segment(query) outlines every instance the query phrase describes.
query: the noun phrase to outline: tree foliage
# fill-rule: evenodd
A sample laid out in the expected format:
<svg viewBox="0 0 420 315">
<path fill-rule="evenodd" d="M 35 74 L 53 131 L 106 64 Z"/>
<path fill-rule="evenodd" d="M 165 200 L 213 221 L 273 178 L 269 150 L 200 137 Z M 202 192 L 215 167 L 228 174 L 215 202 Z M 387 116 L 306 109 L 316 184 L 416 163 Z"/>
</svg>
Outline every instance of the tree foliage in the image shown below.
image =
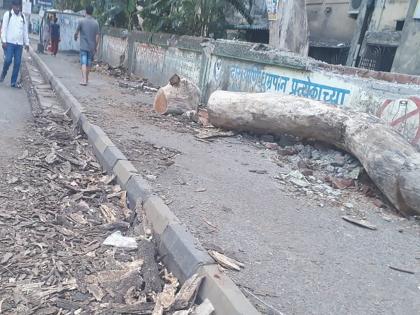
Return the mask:
<svg viewBox="0 0 420 315">
<path fill-rule="evenodd" d="M 154 32 L 165 32 L 189 35 L 202 36 L 212 36 L 217 38 L 224 37 L 227 25 L 226 18 L 226 12 L 227 6 L 231 6 L 245 17 L 251 25 L 252 19 L 249 13 L 249 6 L 245 0 L 146 0 L 141 14 L 144 20 L 143 26 L 146 30 Z"/>
<path fill-rule="evenodd" d="M 94 8 L 94 15 L 102 26 L 106 24 L 118 27 L 133 29 L 138 22 L 137 17 L 138 12 L 137 9 L 137 0 L 55 0 L 55 7 L 60 10 L 71 10 L 77 12 L 83 10 L 90 3 Z"/>
<path fill-rule="evenodd" d="M 186 35 L 205 36 L 212 36 L 218 38 L 224 37 L 226 32 L 226 10 L 229 6 L 234 9 L 247 19 L 251 25 L 252 19 L 249 13 L 252 1 L 250 0 L 56 0 L 56 5 L 57 9 L 79 11 L 85 8 L 86 5 L 92 4 L 95 10 L 94 15 L 99 21 L 101 25 L 109 25 L 117 27 L 132 29 L 137 28 L 139 24 L 138 16 L 141 15 L 143 22 L 142 26 L 144 30 L 155 32 L 166 32 Z"/>
<path fill-rule="evenodd" d="M 55 7 L 60 10 L 71 10 L 76 12 L 81 10 L 91 1 L 83 0 L 56 0 L 55 3 Z"/>
</svg>

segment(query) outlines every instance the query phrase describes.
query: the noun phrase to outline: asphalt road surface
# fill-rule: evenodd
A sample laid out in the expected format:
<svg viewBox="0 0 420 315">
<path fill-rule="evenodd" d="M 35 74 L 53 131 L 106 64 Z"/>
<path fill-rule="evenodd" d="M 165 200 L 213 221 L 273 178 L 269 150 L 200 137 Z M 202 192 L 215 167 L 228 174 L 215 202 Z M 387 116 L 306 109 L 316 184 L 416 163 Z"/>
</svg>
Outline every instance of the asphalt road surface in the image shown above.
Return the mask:
<svg viewBox="0 0 420 315">
<path fill-rule="evenodd" d="M 31 118 L 31 109 L 30 104 L 24 89 L 14 89 L 10 87 L 10 77 L 12 70 L 12 65 L 9 70 L 9 73 L 4 82 L 0 84 L 0 161 L 0 165 L 3 166 L 8 160 L 10 158 L 17 155 L 18 139 L 24 134 L 25 126 Z M 0 72 L 3 66 L 3 50 L 0 48 Z"/>
</svg>

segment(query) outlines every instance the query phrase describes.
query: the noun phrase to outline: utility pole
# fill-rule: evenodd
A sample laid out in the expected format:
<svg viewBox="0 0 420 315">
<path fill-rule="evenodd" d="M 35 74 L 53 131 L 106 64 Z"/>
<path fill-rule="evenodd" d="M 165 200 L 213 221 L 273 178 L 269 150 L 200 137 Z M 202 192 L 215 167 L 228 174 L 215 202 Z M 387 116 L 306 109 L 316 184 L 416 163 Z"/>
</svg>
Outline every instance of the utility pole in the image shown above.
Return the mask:
<svg viewBox="0 0 420 315">
<path fill-rule="evenodd" d="M 306 0 L 266 0 L 269 24 L 269 44 L 273 47 L 285 51 L 293 52 L 303 56 L 307 56 L 309 48 L 309 32 L 306 5 Z"/>
</svg>

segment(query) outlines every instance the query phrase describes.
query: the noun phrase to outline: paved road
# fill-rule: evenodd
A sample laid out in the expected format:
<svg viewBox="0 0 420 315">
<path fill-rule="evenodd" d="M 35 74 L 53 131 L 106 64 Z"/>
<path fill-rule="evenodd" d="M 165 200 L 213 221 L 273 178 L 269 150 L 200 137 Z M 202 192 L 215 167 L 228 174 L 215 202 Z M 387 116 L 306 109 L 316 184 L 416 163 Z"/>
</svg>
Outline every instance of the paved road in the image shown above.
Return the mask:
<svg viewBox="0 0 420 315">
<path fill-rule="evenodd" d="M 31 118 L 31 108 L 25 91 L 23 90 L 14 89 L 10 88 L 10 82 L 11 68 L 8 76 L 4 82 L 0 84 L 0 159 L 0 163 L 4 164 L 7 159 L 16 155 L 18 146 L 17 142 L 18 138 L 24 134 L 25 127 L 27 123 Z M 3 62 L 3 50 L 0 49 L 0 67 L 2 70 Z"/>
<path fill-rule="evenodd" d="M 413 275 L 391 270 L 389 265 L 420 271 L 419 231 L 418 226 L 391 213 L 386 214 L 392 219 L 385 220 L 382 213 L 369 204 L 352 200 L 357 209 L 366 213 L 367 219 L 379 227 L 377 231 L 369 231 L 344 222 L 341 218 L 343 214 L 340 208 L 331 206 L 322 208 L 307 197 L 285 193 L 273 178 L 279 171 L 278 166 L 271 162 L 264 151 L 236 138 L 219 140 L 209 144 L 196 141 L 190 133 L 177 132 L 175 128 L 166 126 L 163 118 L 149 119 L 147 113 L 151 108 L 146 104 L 154 98 L 150 95 L 136 94 L 119 88 L 116 81 L 100 74 L 93 74 L 91 86 L 82 89 L 78 84 L 80 75 L 76 56 L 61 56 L 56 57 L 42 56 L 53 71 L 83 104 L 91 118 L 99 124 L 134 162 L 140 171 L 154 172 L 159 161 L 153 150 L 147 150 L 147 143 L 181 152 L 175 159 L 175 164 L 161 171 L 154 186 L 174 201 L 169 205 L 202 243 L 220 246 L 247 264 L 245 270 L 231 274 L 236 283 L 250 288 L 268 303 L 287 314 L 418 314 L 420 307 L 420 272 Z M 262 175 L 250 173 L 249 169 L 265 169 L 269 174 Z M 216 232 L 206 224 L 205 219 L 217 227 Z M 208 189 L 201 194 L 195 190 L 203 187 Z M 189 184 L 180 185 L 180 180 Z"/>
</svg>

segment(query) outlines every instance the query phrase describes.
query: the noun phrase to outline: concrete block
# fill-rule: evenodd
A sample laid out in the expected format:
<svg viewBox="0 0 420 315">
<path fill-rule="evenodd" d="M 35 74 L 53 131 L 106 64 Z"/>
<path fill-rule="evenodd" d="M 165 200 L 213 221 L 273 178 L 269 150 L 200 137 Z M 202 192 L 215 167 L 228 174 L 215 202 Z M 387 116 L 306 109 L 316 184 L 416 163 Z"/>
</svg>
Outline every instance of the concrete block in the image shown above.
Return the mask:
<svg viewBox="0 0 420 315">
<path fill-rule="evenodd" d="M 89 121 L 86 115 L 86 114 L 83 113 L 80 118 L 80 124 L 85 134 L 87 135 L 89 131 L 92 126 L 92 125 Z"/>
<path fill-rule="evenodd" d="M 199 267 L 205 265 L 214 263 L 214 260 L 204 251 L 199 243 L 190 232 L 187 231 L 185 227 L 180 224 L 169 224 L 166 228 L 161 236 L 161 240 L 159 246 L 159 252 L 165 264 L 174 275 L 182 282 L 183 282 L 196 273 Z"/>
<path fill-rule="evenodd" d="M 107 147 L 115 146 L 113 143 L 106 134 L 99 134 L 93 145 L 96 151 L 101 154 L 105 154 L 104 153 Z"/>
<path fill-rule="evenodd" d="M 109 173 L 111 173 L 112 172 L 114 167 L 119 160 L 126 160 L 125 156 L 117 147 L 113 146 L 107 146 L 104 151 L 102 155 L 104 164 L 102 165 L 105 171 Z M 108 137 L 104 136 L 106 137 L 101 136 L 101 137 L 96 140 L 95 143 L 99 141 L 100 138 L 104 139 Z"/>
<path fill-rule="evenodd" d="M 128 197 L 129 205 L 131 209 L 134 209 L 138 203 L 145 201 L 152 193 L 152 189 L 148 182 L 140 175 L 134 175 L 129 179 L 126 185 L 127 197 Z"/>
<path fill-rule="evenodd" d="M 102 136 L 102 137 L 107 135 L 105 133 L 99 126 L 92 124 L 90 124 L 90 128 L 89 129 L 86 133 L 88 137 L 89 143 L 93 146 L 97 139 Z"/>
<path fill-rule="evenodd" d="M 212 303 L 215 308 L 215 315 L 258 315 L 260 314 L 231 279 L 226 275 L 220 271 L 217 265 L 209 265 L 200 267 L 198 273 L 206 277 L 198 293 L 198 297 L 202 300 L 208 298 Z"/>
<path fill-rule="evenodd" d="M 68 105 L 70 106 L 71 110 L 71 115 L 74 122 L 78 122 L 83 112 L 83 109 L 79 102 L 74 99 L 69 99 Z M 70 96 L 73 98 L 75 97 Z"/>
<path fill-rule="evenodd" d="M 168 224 L 180 224 L 180 221 L 159 196 L 152 196 L 147 199 L 143 206 L 148 222 L 153 226 L 153 232 L 160 236 L 165 230 Z"/>
<path fill-rule="evenodd" d="M 116 164 L 113 169 L 113 173 L 117 176 L 117 181 L 119 185 L 125 189 L 126 186 L 130 178 L 134 175 L 138 174 L 137 170 L 132 163 L 126 160 L 119 160 Z"/>
</svg>

